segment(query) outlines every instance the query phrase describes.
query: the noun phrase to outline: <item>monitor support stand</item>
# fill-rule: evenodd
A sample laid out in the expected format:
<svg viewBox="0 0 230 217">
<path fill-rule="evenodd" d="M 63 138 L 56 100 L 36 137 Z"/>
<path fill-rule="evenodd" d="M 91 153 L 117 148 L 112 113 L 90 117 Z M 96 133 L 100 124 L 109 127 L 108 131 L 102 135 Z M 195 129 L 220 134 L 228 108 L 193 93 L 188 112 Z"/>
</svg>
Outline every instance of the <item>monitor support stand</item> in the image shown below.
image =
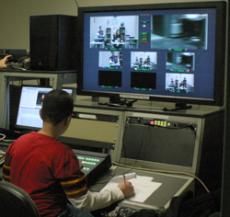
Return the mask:
<svg viewBox="0 0 230 217">
<path fill-rule="evenodd" d="M 123 106 L 128 107 L 132 107 L 133 105 L 137 100 L 138 99 L 130 100 L 126 99 L 122 99 L 118 96 L 114 96 L 110 97 L 110 98 L 108 103 L 99 103 L 101 104 L 113 107 L 121 107 Z"/>
<path fill-rule="evenodd" d="M 170 109 L 165 107 L 165 108 L 162 109 L 165 111 L 174 111 L 185 110 L 193 108 L 192 107 L 192 105 L 188 105 L 185 103 L 176 103 L 174 108 Z"/>
</svg>

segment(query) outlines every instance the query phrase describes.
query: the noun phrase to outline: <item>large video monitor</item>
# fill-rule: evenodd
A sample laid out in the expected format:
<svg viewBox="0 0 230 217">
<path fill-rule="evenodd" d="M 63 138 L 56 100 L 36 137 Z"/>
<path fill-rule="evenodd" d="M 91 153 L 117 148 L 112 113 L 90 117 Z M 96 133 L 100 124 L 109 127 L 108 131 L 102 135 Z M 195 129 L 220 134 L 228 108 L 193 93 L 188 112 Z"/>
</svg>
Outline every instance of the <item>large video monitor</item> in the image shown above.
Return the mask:
<svg viewBox="0 0 230 217">
<path fill-rule="evenodd" d="M 79 94 L 97 96 L 104 96 L 126 98 L 147 99 L 185 103 L 222 105 L 224 92 L 225 50 L 225 2 L 174 3 L 134 6 L 96 7 L 92 8 L 88 7 L 79 8 L 79 15 L 80 31 L 82 43 L 82 51 L 81 70 L 78 79 L 78 90 Z"/>
<path fill-rule="evenodd" d="M 42 120 L 41 120 L 39 112 L 41 108 L 42 100 L 42 99 L 45 95 L 47 93 L 53 89 L 50 87 L 29 86 L 22 86 L 21 93 L 19 101 L 18 111 L 16 119 L 16 128 L 23 129 L 33 130 L 38 129 L 42 127 Z M 65 88 L 63 89 L 71 95 L 73 95 L 73 89 L 71 88 Z"/>
</svg>

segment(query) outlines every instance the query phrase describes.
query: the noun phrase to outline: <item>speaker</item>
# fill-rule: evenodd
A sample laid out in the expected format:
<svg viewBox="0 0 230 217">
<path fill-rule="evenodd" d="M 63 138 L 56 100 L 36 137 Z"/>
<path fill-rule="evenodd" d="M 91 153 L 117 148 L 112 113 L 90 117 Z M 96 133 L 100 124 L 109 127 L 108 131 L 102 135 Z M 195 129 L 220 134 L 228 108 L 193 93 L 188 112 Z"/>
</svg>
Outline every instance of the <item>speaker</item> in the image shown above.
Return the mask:
<svg viewBox="0 0 230 217">
<path fill-rule="evenodd" d="M 31 69 L 38 70 L 76 70 L 79 66 L 78 62 L 79 62 L 78 48 L 77 31 L 77 16 L 59 15 L 42 15 L 40 16 L 30 16 L 30 47 L 31 65 Z"/>
</svg>

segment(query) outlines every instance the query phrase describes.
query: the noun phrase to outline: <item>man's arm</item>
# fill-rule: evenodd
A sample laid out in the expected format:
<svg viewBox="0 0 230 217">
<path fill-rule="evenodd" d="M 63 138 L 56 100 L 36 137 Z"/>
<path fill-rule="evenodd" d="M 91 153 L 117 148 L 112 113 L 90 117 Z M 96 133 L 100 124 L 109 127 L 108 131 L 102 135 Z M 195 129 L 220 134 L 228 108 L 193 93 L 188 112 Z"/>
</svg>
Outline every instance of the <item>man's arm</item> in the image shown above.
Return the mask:
<svg viewBox="0 0 230 217">
<path fill-rule="evenodd" d="M 89 191 L 84 195 L 80 197 L 76 198 L 69 198 L 69 199 L 73 205 L 81 209 L 85 210 L 92 211 L 100 209 L 107 207 L 112 204 L 124 198 L 124 195 L 121 190 L 117 187 L 118 188 L 108 189 L 104 190 L 100 192 L 93 192 Z"/>
<path fill-rule="evenodd" d="M 62 181 L 61 184 L 68 198 L 72 203 L 75 206 L 81 209 L 92 211 L 104 208 L 116 202 L 134 195 L 134 189 L 131 183 L 127 181 L 119 183 L 117 186 L 106 188 L 99 192 L 92 192 L 88 190 L 86 183 L 86 178 L 81 172 L 81 176 L 79 176 L 75 178 L 70 179 L 67 181 Z"/>
<path fill-rule="evenodd" d="M 0 59 L 0 68 L 7 68 L 7 64 L 8 60 L 13 56 L 11 55 L 6 55 L 4 58 Z"/>
<path fill-rule="evenodd" d="M 134 189 L 131 183 L 127 181 L 124 181 L 116 186 L 112 188 L 107 188 L 99 192 L 92 192 L 88 190 L 87 183 L 87 179 L 83 172 L 80 169 L 79 162 L 78 160 L 72 151 L 66 153 L 64 160 L 60 164 L 62 169 L 58 170 L 56 176 L 65 193 L 67 197 L 73 204 L 75 206 L 79 208 L 91 211 L 104 208 L 112 204 L 113 203 L 123 199 L 123 198 L 133 196 L 134 194 Z M 64 157 L 62 154 L 62 158 Z"/>
</svg>

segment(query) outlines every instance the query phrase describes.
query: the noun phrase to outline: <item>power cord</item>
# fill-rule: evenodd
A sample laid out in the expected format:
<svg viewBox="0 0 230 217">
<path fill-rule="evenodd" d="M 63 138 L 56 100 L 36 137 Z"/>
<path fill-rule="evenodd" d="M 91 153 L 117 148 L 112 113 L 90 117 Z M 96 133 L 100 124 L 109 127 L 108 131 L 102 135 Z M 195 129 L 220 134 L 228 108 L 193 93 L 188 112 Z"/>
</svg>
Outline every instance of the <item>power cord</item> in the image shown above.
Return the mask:
<svg viewBox="0 0 230 217">
<path fill-rule="evenodd" d="M 2 165 L 3 164 L 5 159 L 5 155 L 6 153 L 4 151 L 0 150 L 0 165 Z M 1 133 L 0 134 L 0 141 L 3 141 L 6 137 L 6 135 Z"/>
<path fill-rule="evenodd" d="M 6 137 L 6 135 L 1 133 L 0 134 L 0 141 L 3 141 Z"/>
<path fill-rule="evenodd" d="M 77 8 L 79 8 L 79 4 L 78 4 L 77 0 L 74 0 L 75 3 Z"/>
<path fill-rule="evenodd" d="M 2 151 L 1 149 L 0 152 L 0 165 L 2 165 L 3 164 L 5 160 L 5 156 L 6 152 Z"/>
</svg>

